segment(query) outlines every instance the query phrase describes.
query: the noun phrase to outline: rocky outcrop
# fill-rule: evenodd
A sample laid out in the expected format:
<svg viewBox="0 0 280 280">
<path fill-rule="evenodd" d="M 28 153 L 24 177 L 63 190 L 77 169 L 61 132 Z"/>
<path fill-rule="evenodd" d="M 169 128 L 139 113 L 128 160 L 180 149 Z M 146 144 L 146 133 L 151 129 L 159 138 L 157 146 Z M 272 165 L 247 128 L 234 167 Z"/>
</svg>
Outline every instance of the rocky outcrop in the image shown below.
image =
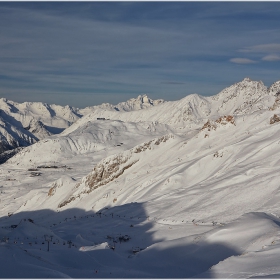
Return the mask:
<svg viewBox="0 0 280 280">
<path fill-rule="evenodd" d="M 108 157 L 99 162 L 93 169 L 93 170 L 90 174 L 83 178 L 81 182 L 77 184 L 75 188 L 77 191 L 72 195 L 58 205 L 58 209 L 66 205 L 75 200 L 83 195 L 90 193 L 96 189 L 113 181 L 122 175 L 126 170 L 130 168 L 137 163 L 140 159 L 139 154 L 159 145 L 174 137 L 173 135 L 165 135 L 165 136 L 146 142 L 131 149 L 122 153 Z M 50 194 L 52 194 L 54 190 L 50 190 Z"/>
<path fill-rule="evenodd" d="M 270 119 L 270 124 L 273 124 L 280 121 L 280 117 L 278 115 L 274 114 Z"/>
<path fill-rule="evenodd" d="M 277 110 L 275 109 L 279 108 L 280 102 L 280 96 L 276 97 L 274 104 L 269 108 L 270 111 Z"/>
<path fill-rule="evenodd" d="M 201 129 L 202 130 L 208 130 L 206 131 L 216 130 L 218 126 L 219 125 L 220 125 L 224 126 L 228 124 L 232 125 L 236 125 L 234 117 L 230 115 L 224 115 L 226 116 L 222 116 L 216 120 L 215 121 L 209 120 L 205 123 Z"/>
<path fill-rule="evenodd" d="M 226 115 L 228 116 L 222 116 L 215 121 L 215 122 L 220 124 L 223 125 L 231 124 L 236 125 L 235 122 L 234 117 L 230 115 Z"/>
</svg>

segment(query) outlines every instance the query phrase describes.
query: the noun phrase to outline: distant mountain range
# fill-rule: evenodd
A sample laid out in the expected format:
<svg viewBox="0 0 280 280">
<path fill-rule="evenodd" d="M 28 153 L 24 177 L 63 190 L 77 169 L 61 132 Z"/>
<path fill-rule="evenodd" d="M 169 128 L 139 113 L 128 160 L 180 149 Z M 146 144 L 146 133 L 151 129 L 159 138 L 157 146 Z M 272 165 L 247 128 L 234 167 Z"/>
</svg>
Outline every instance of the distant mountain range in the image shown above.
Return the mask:
<svg viewBox="0 0 280 280">
<path fill-rule="evenodd" d="M 0 153 L 19 147 L 27 146 L 32 144 L 51 135 L 60 133 L 86 114 L 101 110 L 124 112 L 145 109 L 165 102 L 162 100 L 152 100 L 145 95 L 141 95 L 136 98 L 134 98 L 116 105 L 105 103 L 98 106 L 93 106 L 82 109 L 69 106 L 50 105 L 42 102 L 30 102 L 18 103 L 2 98 L 0 100 Z"/>
<path fill-rule="evenodd" d="M 268 88 L 260 81 L 252 81 L 247 77 L 244 80 L 225 89 L 216 95 L 208 97 L 203 97 L 196 94 L 191 94 L 180 100 L 171 102 L 167 102 L 161 99 L 157 100 L 150 99 L 146 94 L 115 105 L 107 103 L 82 109 L 69 106 L 51 105 L 40 102 L 30 102 L 18 103 L 2 98 L 0 100 L 0 153 L 19 147 L 27 146 L 32 144 L 51 135 L 60 133 L 68 128 L 64 133 L 69 133 L 88 121 L 99 118 L 103 118 L 137 122 L 142 121 L 156 121 L 161 123 L 183 128 L 187 127 L 192 128 L 198 127 L 208 119 L 214 119 L 224 115 L 233 115 L 248 114 L 261 109 L 272 109 L 278 107 L 280 103 L 280 81 L 276 82 Z"/>
</svg>

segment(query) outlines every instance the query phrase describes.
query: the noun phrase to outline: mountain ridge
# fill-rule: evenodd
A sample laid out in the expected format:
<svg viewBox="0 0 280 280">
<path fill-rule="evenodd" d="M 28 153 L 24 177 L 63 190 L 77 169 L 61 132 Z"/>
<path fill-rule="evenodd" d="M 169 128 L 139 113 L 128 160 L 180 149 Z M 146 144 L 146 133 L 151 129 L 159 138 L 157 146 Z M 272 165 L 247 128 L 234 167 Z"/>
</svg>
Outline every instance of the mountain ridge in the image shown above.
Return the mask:
<svg viewBox="0 0 280 280">
<path fill-rule="evenodd" d="M 91 119 L 95 119 L 101 117 L 108 119 L 118 119 L 124 121 L 156 121 L 184 129 L 189 128 L 199 128 L 208 118 L 215 119 L 224 115 L 236 115 L 249 114 L 259 110 L 265 110 L 271 108 L 277 99 L 277 94 L 280 90 L 280 82 L 275 82 L 269 89 L 260 81 L 251 81 L 248 77 L 243 80 L 223 90 L 218 94 L 208 97 L 201 96 L 197 94 L 191 94 L 177 101 L 168 101 L 160 104 L 156 107 L 148 108 L 144 111 L 139 111 L 123 112 L 107 110 L 97 110 L 88 114 L 76 122 L 76 124 L 63 132 L 66 133 L 73 130 L 75 126 Z"/>
<path fill-rule="evenodd" d="M 177 101 L 164 101 L 163 99 L 153 100 L 145 94 L 114 105 L 105 103 L 80 109 L 66 105 L 64 106 L 39 102 L 30 102 L 18 103 L 10 101 L 5 98 L 0 98 L 0 109 L 8 116 L 14 119 L 13 124 L 16 127 L 14 131 L 22 130 L 23 128 L 32 134 L 31 138 L 36 140 L 45 138 L 61 132 L 65 135 L 76 129 L 81 125 L 90 120 L 100 118 L 137 122 L 142 121 L 152 121 L 174 126 L 182 130 L 198 128 L 209 119 L 213 120 L 225 115 L 249 114 L 255 111 L 268 109 L 272 110 L 280 105 L 280 81 L 274 82 L 269 88 L 264 85 L 262 81 L 253 81 L 249 78 L 245 78 L 240 82 L 236 83 L 226 88 L 217 94 L 212 96 L 206 97 L 195 94 L 191 94 Z M 18 147 L 19 143 L 27 141 L 19 140 L 23 137 L 24 133 L 13 136 L 2 127 L 2 137 L 3 141 L 9 143 L 4 145 L 2 150 L 12 149 Z M 31 139 L 28 144 L 35 143 Z M 13 140 L 6 140 L 9 134 L 8 138 Z"/>
</svg>

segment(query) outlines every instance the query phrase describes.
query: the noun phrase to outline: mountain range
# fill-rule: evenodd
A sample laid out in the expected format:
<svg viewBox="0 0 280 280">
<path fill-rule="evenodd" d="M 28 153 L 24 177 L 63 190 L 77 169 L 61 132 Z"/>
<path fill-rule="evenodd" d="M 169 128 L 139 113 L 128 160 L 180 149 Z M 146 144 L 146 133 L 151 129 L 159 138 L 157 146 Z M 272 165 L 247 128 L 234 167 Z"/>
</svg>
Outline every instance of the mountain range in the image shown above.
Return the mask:
<svg viewBox="0 0 280 280">
<path fill-rule="evenodd" d="M 130 120 L 135 122 L 151 120 L 170 125 L 185 128 L 185 127 L 192 128 L 197 127 L 208 118 L 212 119 L 224 115 L 232 115 L 249 114 L 261 109 L 268 109 L 273 106 L 277 108 L 279 101 L 277 97 L 280 93 L 280 81 L 274 83 L 268 88 L 260 81 L 252 81 L 246 77 L 244 80 L 229 87 L 222 91 L 218 94 L 210 97 L 205 97 L 195 94 L 190 95 L 178 101 L 166 102 L 161 99 L 157 100 L 153 100 L 144 95 L 113 105 L 106 103 L 97 106 L 93 106 L 80 109 L 69 106 L 51 105 L 40 102 L 30 102 L 18 103 L 2 98 L 0 100 L 0 120 L 1 152 L 15 148 L 32 144 L 51 135 L 60 133 L 65 129 L 71 126 L 70 130 L 81 123 L 85 122 L 89 119 L 102 117 L 126 121 Z M 155 111 L 154 106 L 161 105 Z M 75 122 L 75 126 L 71 125 Z"/>
<path fill-rule="evenodd" d="M 4 277 L 23 278 L 31 277 L 48 278 L 72 277 L 77 278 L 264 278 L 280 276 L 280 266 L 277 261 L 280 253 L 279 161 L 280 145 L 280 80 L 267 87 L 260 81 L 254 81 L 246 78 L 213 96 L 205 97 L 193 93 L 178 101 L 153 100 L 144 95 L 115 105 L 105 104 L 82 109 L 37 103 L 16 103 L 2 98 L 0 102 L 2 163 L 0 167 L 1 193 L 0 238 L 2 235 L 0 270 Z M 47 236 L 52 236 L 51 248 L 46 249 Z"/>
<path fill-rule="evenodd" d="M 91 112 L 93 112 L 99 109 L 113 111 L 127 111 L 138 110 L 158 105 L 164 102 L 163 100 L 153 100 L 144 95 L 143 95 L 115 105 L 104 103 L 98 106 L 93 106 L 82 109 L 76 108 L 69 106 L 51 105 L 40 102 L 30 102 L 18 103 L 2 98 L 0 100 L 0 153 L 20 147 L 24 147 L 32 144 L 51 135 L 61 133 L 66 128 L 70 126 L 81 117 Z"/>
</svg>

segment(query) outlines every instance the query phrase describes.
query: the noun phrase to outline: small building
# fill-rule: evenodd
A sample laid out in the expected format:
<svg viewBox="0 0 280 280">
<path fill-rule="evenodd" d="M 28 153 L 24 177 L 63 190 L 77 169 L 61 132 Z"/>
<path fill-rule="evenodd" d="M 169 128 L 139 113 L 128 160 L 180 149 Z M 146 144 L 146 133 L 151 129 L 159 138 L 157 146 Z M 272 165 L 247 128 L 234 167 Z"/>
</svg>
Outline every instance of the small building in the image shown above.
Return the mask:
<svg viewBox="0 0 280 280">
<path fill-rule="evenodd" d="M 104 118 L 97 118 L 97 120 L 107 120 Z"/>
</svg>

